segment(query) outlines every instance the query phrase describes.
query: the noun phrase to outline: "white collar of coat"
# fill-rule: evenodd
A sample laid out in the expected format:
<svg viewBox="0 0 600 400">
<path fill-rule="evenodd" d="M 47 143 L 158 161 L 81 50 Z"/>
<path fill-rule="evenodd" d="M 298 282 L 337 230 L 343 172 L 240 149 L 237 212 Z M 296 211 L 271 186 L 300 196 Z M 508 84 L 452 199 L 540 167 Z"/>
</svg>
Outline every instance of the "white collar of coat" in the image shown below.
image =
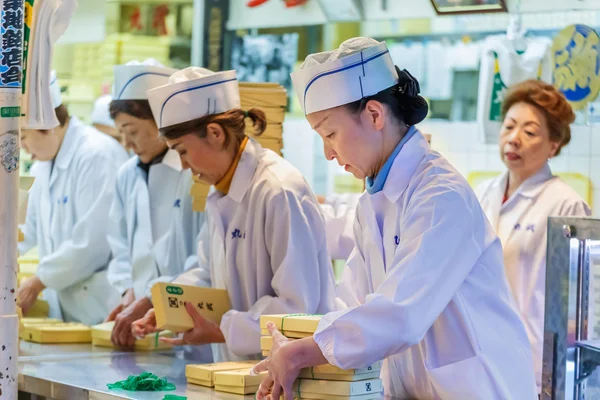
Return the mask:
<svg viewBox="0 0 600 400">
<path fill-rule="evenodd" d="M 264 150 L 262 148 L 254 139 L 249 137 L 248 141 L 242 154 L 237 167 L 234 173 L 228 194 L 230 198 L 238 203 L 240 203 L 251 184 L 260 159 L 260 152 Z"/>
<path fill-rule="evenodd" d="M 70 116 L 69 125 L 66 132 L 59 150 L 54 162 L 54 166 L 63 169 L 67 169 L 75 153 L 73 149 L 74 144 L 76 143 L 81 136 L 81 129 L 86 127 L 76 116 Z"/>
<path fill-rule="evenodd" d="M 516 191 L 516 194 L 528 198 L 534 198 L 542 191 L 544 187 L 543 183 L 553 178 L 554 177 L 547 162 L 538 172 L 523 182 Z M 508 169 L 494 182 L 496 188 L 504 194 L 508 179 Z"/>
<path fill-rule="evenodd" d="M 389 174 L 382 191 L 386 197 L 391 202 L 395 204 L 407 187 L 422 158 L 429 150 L 429 146 L 426 140 L 419 130 L 417 129 L 416 133 L 406 143 L 396 157 L 393 163 Z"/>
</svg>

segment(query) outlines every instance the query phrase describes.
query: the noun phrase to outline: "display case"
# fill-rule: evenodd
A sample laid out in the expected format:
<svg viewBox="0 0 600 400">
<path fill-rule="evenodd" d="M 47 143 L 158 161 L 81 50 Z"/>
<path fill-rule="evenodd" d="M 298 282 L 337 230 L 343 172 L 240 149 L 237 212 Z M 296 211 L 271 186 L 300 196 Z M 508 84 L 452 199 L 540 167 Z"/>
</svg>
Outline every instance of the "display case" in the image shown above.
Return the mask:
<svg viewBox="0 0 600 400">
<path fill-rule="evenodd" d="M 600 220 L 585 218 L 557 218 L 551 217 L 548 226 L 544 339 L 542 389 L 541 399 L 587 399 L 600 398 L 600 347 Z"/>
</svg>

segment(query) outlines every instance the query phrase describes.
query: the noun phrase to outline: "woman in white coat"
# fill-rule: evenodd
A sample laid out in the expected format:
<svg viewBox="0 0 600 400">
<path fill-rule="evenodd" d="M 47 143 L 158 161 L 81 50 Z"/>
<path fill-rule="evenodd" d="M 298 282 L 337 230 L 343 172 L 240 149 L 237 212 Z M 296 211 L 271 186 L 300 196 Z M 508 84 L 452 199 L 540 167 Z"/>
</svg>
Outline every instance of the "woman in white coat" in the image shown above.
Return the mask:
<svg viewBox="0 0 600 400">
<path fill-rule="evenodd" d="M 511 87 L 504 99 L 502 110 L 504 120 L 500 133 L 500 156 L 508 170 L 498 177 L 481 185 L 475 190 L 484 210 L 502 242 L 504 250 L 504 263 L 507 277 L 532 346 L 538 391 L 541 387 L 545 294 L 547 235 L 547 219 L 551 216 L 591 216 L 588 206 L 576 192 L 558 177 L 553 176 L 547 161 L 560 153 L 561 148 L 571 140 L 570 125 L 575 118 L 572 108 L 562 94 L 553 86 L 534 79 Z"/>
<path fill-rule="evenodd" d="M 274 346 L 269 357 L 254 368 L 254 372 L 269 371 L 257 394 L 260 400 L 269 394 L 276 400 L 283 393 L 288 400 L 293 398 L 292 386 L 301 368 L 327 363 L 346 369 L 362 368 L 385 358 L 382 376 L 386 395 L 394 398 L 443 399 L 534 399 L 535 389 L 530 345 L 504 276 L 501 245 L 468 183 L 444 158 L 430 149 L 425 138 L 414 126 L 426 116 L 427 104 L 418 94 L 419 84 L 409 73 L 394 66 L 385 44 L 366 38 L 354 38 L 343 43 L 339 49 L 309 56 L 299 71 L 291 75 L 307 120 L 323 139 L 326 157 L 337 162 L 360 179 L 367 177 L 367 192 L 360 198 L 355 226 L 356 246 L 347 263 L 339 293 L 348 308 L 323 316 L 313 337 L 289 342 L 271 323 L 268 327 L 274 338 Z"/>
<path fill-rule="evenodd" d="M 106 236 L 109 209 L 112 199 L 117 171 L 128 158 L 127 153 L 120 144 L 113 139 L 84 124 L 77 118 L 69 115 L 61 100 L 58 83 L 55 79 L 50 89 L 59 126 L 49 131 L 24 129 L 22 133 L 22 146 L 36 161 L 32 170 L 35 180 L 30 192 L 26 221 L 22 229 L 26 240 L 19 244 L 19 253 L 23 254 L 33 247 L 38 246 L 40 260 L 36 275 L 23 282 L 18 292 L 18 302 L 25 314 L 41 292 L 45 289 L 44 296 L 50 302 L 50 316 L 70 321 L 78 321 L 90 325 L 101 322 L 112 308 L 119 303 L 119 294 L 109 283 L 105 273 L 111 255 Z"/>
<path fill-rule="evenodd" d="M 204 213 L 193 213 L 190 192 L 192 181 L 191 171 L 183 170 L 178 153 L 168 148 L 165 142 L 161 139 L 147 99 L 147 91 L 167 83 L 169 76 L 176 70 L 162 66 L 152 59 L 142 63 L 134 62 L 115 67 L 115 97 L 110 105 L 110 114 L 123 137 L 126 147 L 136 154 L 120 169 L 110 214 L 108 237 L 113 257 L 108 267 L 108 279 L 122 296 L 122 301 L 111 313 L 106 320 L 115 322 L 111 339 L 119 348 L 130 349 L 134 344 L 134 338 L 131 332 L 131 323 L 143 317 L 152 307 L 150 287 L 158 281 L 169 281 L 181 272 L 197 267 L 197 250 L 198 236 L 204 221 Z"/>
<path fill-rule="evenodd" d="M 201 234 L 199 250 L 199 268 L 179 277 L 176 282 L 205 285 L 228 290 L 232 308 L 223 317 L 220 325 L 204 320 L 191 303 L 187 307 L 195 322 L 195 327 L 180 339 L 164 341 L 176 344 L 198 344 L 213 343 L 214 361 L 261 357 L 259 315 L 289 313 L 326 313 L 335 308 L 335 289 L 332 267 L 326 244 L 325 228 L 316 198 L 297 169 L 273 152 L 263 148 L 254 140 L 245 135 L 245 120 L 249 117 L 259 134 L 266 128 L 265 114 L 258 109 L 242 110 L 235 70 L 216 73 L 205 69 L 192 67 L 176 73 L 170 78 L 170 84 L 150 91 L 149 98 L 156 121 L 169 146 L 179 153 L 184 168 L 190 168 L 196 176 L 215 187 L 209 195 L 206 206 L 207 222 Z M 142 320 L 134 324 L 135 335 L 142 335 L 155 328 L 151 312 Z"/>
</svg>

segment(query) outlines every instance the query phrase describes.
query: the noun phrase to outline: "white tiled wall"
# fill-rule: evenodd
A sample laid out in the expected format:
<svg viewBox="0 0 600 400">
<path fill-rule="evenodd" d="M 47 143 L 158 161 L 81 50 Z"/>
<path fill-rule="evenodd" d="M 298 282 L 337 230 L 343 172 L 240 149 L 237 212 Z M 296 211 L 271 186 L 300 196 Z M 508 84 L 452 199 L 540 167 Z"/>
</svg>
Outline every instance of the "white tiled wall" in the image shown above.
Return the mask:
<svg viewBox="0 0 600 400">
<path fill-rule="evenodd" d="M 421 131 L 432 134 L 432 147 L 443 155 L 462 173 L 466 176 L 473 171 L 503 171 L 505 168 L 500 159 L 498 145 L 481 143 L 475 123 L 465 122 L 454 122 L 429 120 L 419 125 Z M 591 205 L 594 216 L 600 217 L 600 126 L 593 126 L 577 125 L 572 127 L 572 139 L 569 145 L 562 149 L 561 154 L 549 162 L 554 172 L 568 172 L 579 173 L 590 178 L 593 190 L 593 201 Z"/>
</svg>

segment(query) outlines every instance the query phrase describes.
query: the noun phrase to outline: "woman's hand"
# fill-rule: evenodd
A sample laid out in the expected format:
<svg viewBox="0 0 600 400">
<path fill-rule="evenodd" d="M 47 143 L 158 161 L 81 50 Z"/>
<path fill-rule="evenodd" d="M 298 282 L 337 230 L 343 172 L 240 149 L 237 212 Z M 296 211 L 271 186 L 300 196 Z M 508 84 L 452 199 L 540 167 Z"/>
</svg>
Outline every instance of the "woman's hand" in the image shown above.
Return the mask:
<svg viewBox="0 0 600 400">
<path fill-rule="evenodd" d="M 175 338 L 158 338 L 161 342 L 177 346 L 186 345 L 200 345 L 214 343 L 224 343 L 225 339 L 218 324 L 204 318 L 192 303 L 186 301 L 185 306 L 187 311 L 192 318 L 194 325 L 192 329 L 184 333 L 181 337 Z"/>
<path fill-rule="evenodd" d="M 36 275 L 25 280 L 19 288 L 17 294 L 17 302 L 19 306 L 22 310 L 24 315 L 26 316 L 28 311 L 33 305 L 37 299 L 39 295 L 45 288 L 44 284 L 41 281 Z"/>
<path fill-rule="evenodd" d="M 114 321 L 119 314 L 134 301 L 134 293 L 133 289 L 128 289 L 122 297 L 121 303 L 111 311 L 111 312 L 103 322 L 109 322 Z"/>
<path fill-rule="evenodd" d="M 148 311 L 144 317 L 132 323 L 131 329 L 132 333 L 135 338 L 144 338 L 146 335 L 157 332 L 156 325 L 156 321 L 154 309 L 153 308 Z"/>
<path fill-rule="evenodd" d="M 135 338 L 132 332 L 132 327 L 133 323 L 146 315 L 148 311 L 152 309 L 152 304 L 149 298 L 145 297 L 137 299 L 116 316 L 115 320 L 115 324 L 112 331 L 111 338 L 112 343 L 118 347 L 125 350 L 130 350 L 134 348 L 135 342 Z"/>
<path fill-rule="evenodd" d="M 293 342 L 280 333 L 273 323 L 269 321 L 267 328 L 273 340 L 273 342 L 269 357 L 256 365 L 252 371 L 257 374 L 268 370 L 268 377 L 264 379 L 260 386 L 256 396 L 258 400 L 264 399 L 268 396 L 274 400 L 278 400 L 283 393 L 286 399 L 293 400 L 293 393 L 292 389 L 295 381 L 300 373 L 300 369 L 294 358 L 294 351 L 289 351 L 289 347 Z"/>
</svg>

